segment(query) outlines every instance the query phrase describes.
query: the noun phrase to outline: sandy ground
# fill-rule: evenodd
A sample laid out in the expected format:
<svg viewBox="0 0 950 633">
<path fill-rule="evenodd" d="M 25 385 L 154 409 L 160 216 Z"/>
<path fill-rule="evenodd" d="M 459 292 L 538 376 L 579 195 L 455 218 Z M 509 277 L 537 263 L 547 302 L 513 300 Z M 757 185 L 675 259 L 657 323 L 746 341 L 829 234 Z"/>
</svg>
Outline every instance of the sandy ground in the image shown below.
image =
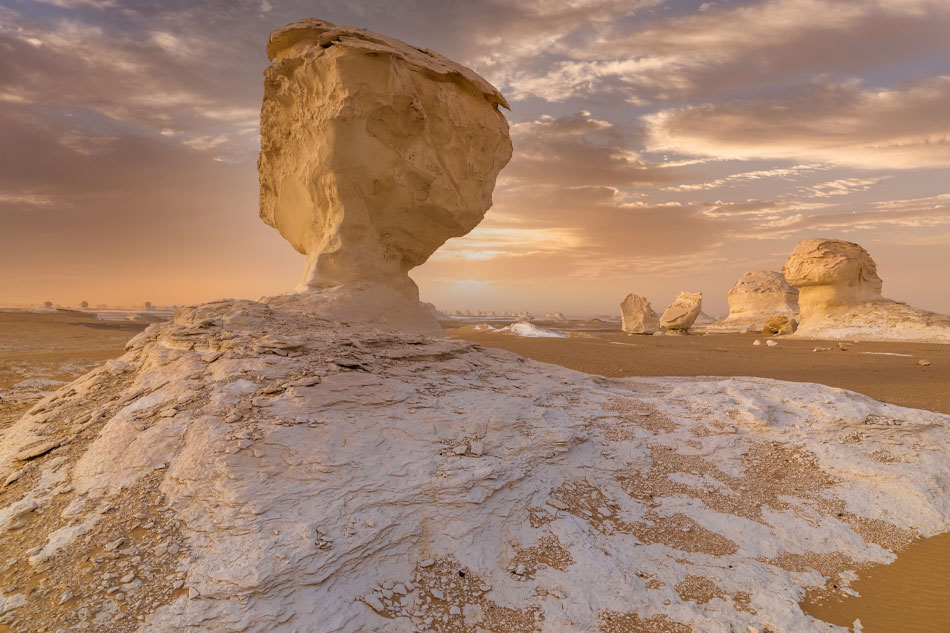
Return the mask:
<svg viewBox="0 0 950 633">
<path fill-rule="evenodd" d="M 776 338 L 778 346 L 765 346 L 766 337 L 750 334 L 723 334 L 676 336 L 631 336 L 611 327 L 588 327 L 576 322 L 568 325 L 539 322 L 539 326 L 571 332 L 570 338 L 529 338 L 477 330 L 472 326 L 445 321 L 443 325 L 451 336 L 476 342 L 484 346 L 505 349 L 533 359 L 607 377 L 646 376 L 755 376 L 789 381 L 818 383 L 862 393 L 883 402 L 950 414 L 950 345 L 889 342 L 864 342 L 847 344 L 844 351 L 834 342 Z M 923 358 L 931 362 L 924 368 L 916 363 Z M 757 338 L 764 344 L 752 345 Z M 831 349 L 816 352 L 817 347 Z M 500 327 L 507 323 L 493 323 Z"/>
<path fill-rule="evenodd" d="M 863 633 L 938 633 L 950 630 L 950 533 L 918 541 L 901 552 L 893 564 L 870 567 L 850 586 L 860 597 L 845 595 L 839 592 L 823 590 L 808 593 L 802 607 L 805 613 L 840 626 L 849 627 L 858 619 L 863 624 Z"/>
<path fill-rule="evenodd" d="M 125 343 L 149 324 L 147 320 L 102 321 L 92 312 L 58 310 L 53 312 L 0 311 L 0 430 L 11 423 L 34 402 L 59 386 L 60 382 L 68 382 L 106 360 L 120 356 L 124 350 Z"/>
</svg>

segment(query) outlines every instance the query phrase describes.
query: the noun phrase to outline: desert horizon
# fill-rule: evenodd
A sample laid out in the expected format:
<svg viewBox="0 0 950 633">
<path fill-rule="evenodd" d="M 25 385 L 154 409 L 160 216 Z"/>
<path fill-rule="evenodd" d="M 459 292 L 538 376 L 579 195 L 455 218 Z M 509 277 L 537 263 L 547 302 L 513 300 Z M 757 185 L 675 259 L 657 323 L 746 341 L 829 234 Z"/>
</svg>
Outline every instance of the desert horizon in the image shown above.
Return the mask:
<svg viewBox="0 0 950 633">
<path fill-rule="evenodd" d="M 0 0 L 0 135 L 8 151 L 0 153 L 0 633 L 944 633 L 950 629 L 950 356 L 950 110 L 950 5 L 940 0 L 586 0 L 137 2 L 129 0 Z"/>
<path fill-rule="evenodd" d="M 148 9 L 116 0 L 3 1 L 1 40 L 9 52 L 0 102 L 0 132 L 11 150 L 0 167 L 0 207 L 5 217 L 0 242 L 0 301 L 5 305 L 56 303 L 190 305 L 225 297 L 256 298 L 292 290 L 301 256 L 256 220 L 260 79 L 268 61 L 258 48 L 269 32 L 312 11 L 341 24 L 359 24 L 441 52 L 478 72 L 507 95 L 513 150 L 512 162 L 500 175 L 486 220 L 468 235 L 452 239 L 413 274 L 424 300 L 445 309 L 557 311 L 579 315 L 613 313 L 625 294 L 635 292 L 666 306 L 680 290 L 703 292 L 709 312 L 726 314 L 726 291 L 745 271 L 778 268 L 797 242 L 817 236 L 859 242 L 872 253 L 886 280 L 885 296 L 938 312 L 950 313 L 950 298 L 939 282 L 950 275 L 950 203 L 946 192 L 948 119 L 947 6 L 941 1 L 831 3 L 817 0 L 708 3 L 632 2 L 362 3 L 235 2 L 228 11 L 157 3 Z"/>
</svg>

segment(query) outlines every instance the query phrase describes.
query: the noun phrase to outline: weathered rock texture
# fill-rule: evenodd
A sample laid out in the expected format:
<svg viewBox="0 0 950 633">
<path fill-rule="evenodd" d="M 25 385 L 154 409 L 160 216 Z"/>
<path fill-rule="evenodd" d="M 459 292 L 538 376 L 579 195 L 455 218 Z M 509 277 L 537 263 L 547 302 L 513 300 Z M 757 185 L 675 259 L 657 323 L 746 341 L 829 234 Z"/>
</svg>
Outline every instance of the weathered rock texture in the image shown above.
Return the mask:
<svg viewBox="0 0 950 633">
<path fill-rule="evenodd" d="M 950 343 L 950 317 L 916 308 L 882 297 L 882 282 L 875 263 L 867 251 L 858 244 L 834 239 L 810 239 L 799 243 L 787 260 L 782 272 L 789 283 L 798 288 L 801 319 L 796 335 L 803 338 L 844 338 L 874 340 L 897 340 Z"/>
<path fill-rule="evenodd" d="M 308 259 L 299 289 L 338 287 L 345 284 L 383 284 L 417 300 L 418 292 L 407 271 L 421 264 L 449 238 L 465 235 L 480 222 L 491 203 L 496 175 L 512 156 L 507 123 L 498 106 L 508 107 L 504 97 L 476 73 L 436 54 L 375 33 L 318 20 L 302 20 L 272 33 L 266 52 L 272 61 L 265 73 L 264 101 L 261 114 L 260 215 Z"/>
<path fill-rule="evenodd" d="M 797 317 L 799 311 L 798 302 L 799 291 L 790 285 L 781 273 L 767 270 L 757 270 L 746 273 L 733 285 L 728 294 L 729 313 L 727 317 L 710 325 L 708 329 L 719 331 L 760 331 L 767 321 L 774 316 Z"/>
<path fill-rule="evenodd" d="M 878 275 L 875 263 L 866 250 L 857 244 L 840 240 L 813 239 L 800 242 L 792 252 L 783 268 L 783 273 L 788 282 L 799 290 L 799 303 L 802 320 L 806 321 L 813 318 L 824 318 L 860 305 L 869 301 L 881 300 L 882 281 Z"/>
<path fill-rule="evenodd" d="M 646 298 L 636 294 L 629 294 L 620 305 L 622 318 L 621 327 L 623 331 L 632 334 L 652 334 L 660 329 L 659 318 Z"/>
<path fill-rule="evenodd" d="M 666 630 L 820 630 L 796 605 L 806 586 L 847 585 L 850 570 L 894 559 L 890 549 L 950 529 L 946 465 L 950 457 L 950 417 L 891 406 L 836 389 L 758 379 L 603 379 L 454 340 L 428 338 L 312 318 L 319 294 L 304 293 L 277 305 L 228 300 L 179 311 L 172 322 L 152 326 L 129 343 L 127 354 L 47 396 L 0 436 L 0 525 L 0 618 L 18 631 L 83 628 L 91 632 L 226 632 L 489 631 L 500 633 L 608 630 L 613 619 L 669 624 Z M 702 587 L 720 597 L 699 603 L 689 588 Z"/>
<path fill-rule="evenodd" d="M 683 291 L 679 293 L 673 303 L 668 306 L 660 318 L 660 325 L 667 330 L 688 331 L 701 313 L 702 293 L 692 293 Z"/>
<path fill-rule="evenodd" d="M 796 331 L 798 324 L 797 320 L 791 319 L 787 316 L 783 315 L 777 315 L 770 318 L 761 328 L 760 333 L 766 335 L 785 335 L 794 333 Z"/>
</svg>

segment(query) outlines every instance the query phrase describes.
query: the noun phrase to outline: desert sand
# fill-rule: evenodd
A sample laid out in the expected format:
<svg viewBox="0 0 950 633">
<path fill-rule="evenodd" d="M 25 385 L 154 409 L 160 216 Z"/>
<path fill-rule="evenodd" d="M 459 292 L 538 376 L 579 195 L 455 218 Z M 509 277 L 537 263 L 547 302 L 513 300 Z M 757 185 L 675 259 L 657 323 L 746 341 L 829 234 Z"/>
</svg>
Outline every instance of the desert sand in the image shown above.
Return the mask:
<svg viewBox="0 0 950 633">
<path fill-rule="evenodd" d="M 0 429 L 5 428 L 36 401 L 48 393 L 105 361 L 121 355 L 129 338 L 146 328 L 153 320 L 146 318 L 107 320 L 97 318 L 96 313 L 64 310 L 37 312 L 21 310 L 0 310 Z"/>
<path fill-rule="evenodd" d="M 847 631 L 812 617 L 797 605 L 810 589 L 846 592 L 862 570 L 894 561 L 900 549 L 950 531 L 946 473 L 950 452 L 950 416 L 892 405 L 819 384 L 750 377 L 599 377 L 444 336 L 432 311 L 419 303 L 409 272 L 451 236 L 475 227 L 490 204 L 495 177 L 508 158 L 504 101 L 475 74 L 433 53 L 366 31 L 307 19 L 276 31 L 270 40 L 260 172 L 262 217 L 308 257 L 298 291 L 256 301 L 226 299 L 180 309 L 169 322 L 150 325 L 126 344 L 124 353 L 45 395 L 0 435 L 0 624 L 12 631 L 73 629 L 94 632 L 405 632 L 704 631 Z M 572 337 L 531 324 L 513 324 L 503 336 Z M 301 140 L 318 130 L 332 130 L 319 157 Z M 401 218 L 398 226 L 375 232 L 378 215 Z M 437 132 L 456 142 L 412 144 Z M 390 166 L 372 187 L 377 161 Z M 455 195 L 470 186 L 479 196 Z M 361 107 L 338 107 L 350 97 Z"/>
<path fill-rule="evenodd" d="M 780 337 L 774 347 L 753 345 L 755 340 L 765 341 L 768 337 L 757 334 L 722 334 L 679 336 L 629 336 L 615 328 L 586 326 L 579 321 L 572 324 L 539 322 L 540 326 L 573 335 L 565 338 L 548 338 L 512 336 L 444 320 L 443 325 L 451 336 L 491 347 L 507 350 L 529 358 L 593 374 L 611 377 L 646 376 L 754 376 L 788 381 L 816 383 L 857 392 L 886 403 L 950 413 L 950 345 L 935 343 L 876 342 L 849 342 L 840 347 L 837 342 Z M 504 322 L 486 322 L 493 327 L 505 327 Z M 932 364 L 922 367 L 916 363 L 926 359 Z"/>
</svg>

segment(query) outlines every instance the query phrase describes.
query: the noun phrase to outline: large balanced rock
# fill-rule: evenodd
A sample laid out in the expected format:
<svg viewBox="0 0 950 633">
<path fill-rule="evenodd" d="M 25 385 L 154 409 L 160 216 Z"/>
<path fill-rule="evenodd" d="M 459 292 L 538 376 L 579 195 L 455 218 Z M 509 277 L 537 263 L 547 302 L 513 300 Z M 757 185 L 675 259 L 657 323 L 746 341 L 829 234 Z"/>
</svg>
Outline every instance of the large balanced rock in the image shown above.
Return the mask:
<svg viewBox="0 0 950 633">
<path fill-rule="evenodd" d="M 667 330 L 682 331 L 688 331 L 701 312 L 702 298 L 702 293 L 692 293 L 683 291 L 679 293 L 673 302 L 666 309 L 660 319 L 660 325 Z"/>
<path fill-rule="evenodd" d="M 798 290 L 791 286 L 781 273 L 768 270 L 757 270 L 746 273 L 733 285 L 728 294 L 729 313 L 727 317 L 711 325 L 709 329 L 719 331 L 760 331 L 771 318 L 782 315 L 788 319 L 796 317 L 799 311 L 798 304 Z"/>
<path fill-rule="evenodd" d="M 636 294 L 629 294 L 620 305 L 622 316 L 622 322 L 621 326 L 623 331 L 632 334 L 652 334 L 660 329 L 660 323 L 657 315 L 646 298 Z"/>
<path fill-rule="evenodd" d="M 261 218 L 308 258 L 299 290 L 339 287 L 348 284 L 377 284 L 397 290 L 414 302 L 419 295 L 407 272 L 424 261 L 448 239 L 469 233 L 481 220 L 491 204 L 496 175 L 512 156 L 507 121 L 498 106 L 508 107 L 503 96 L 476 73 L 442 56 L 369 31 L 308 18 L 273 32 L 266 51 L 272 62 L 266 71 L 261 121 L 261 150 L 259 162 Z"/>
<path fill-rule="evenodd" d="M 882 297 L 882 281 L 877 272 L 877 266 L 867 251 L 856 243 L 832 239 L 812 239 L 799 242 L 782 269 L 787 281 L 798 289 L 801 320 L 795 336 L 806 338 L 843 338 L 873 340 L 896 340 L 950 343 L 950 317 L 919 309 Z"/>
</svg>

